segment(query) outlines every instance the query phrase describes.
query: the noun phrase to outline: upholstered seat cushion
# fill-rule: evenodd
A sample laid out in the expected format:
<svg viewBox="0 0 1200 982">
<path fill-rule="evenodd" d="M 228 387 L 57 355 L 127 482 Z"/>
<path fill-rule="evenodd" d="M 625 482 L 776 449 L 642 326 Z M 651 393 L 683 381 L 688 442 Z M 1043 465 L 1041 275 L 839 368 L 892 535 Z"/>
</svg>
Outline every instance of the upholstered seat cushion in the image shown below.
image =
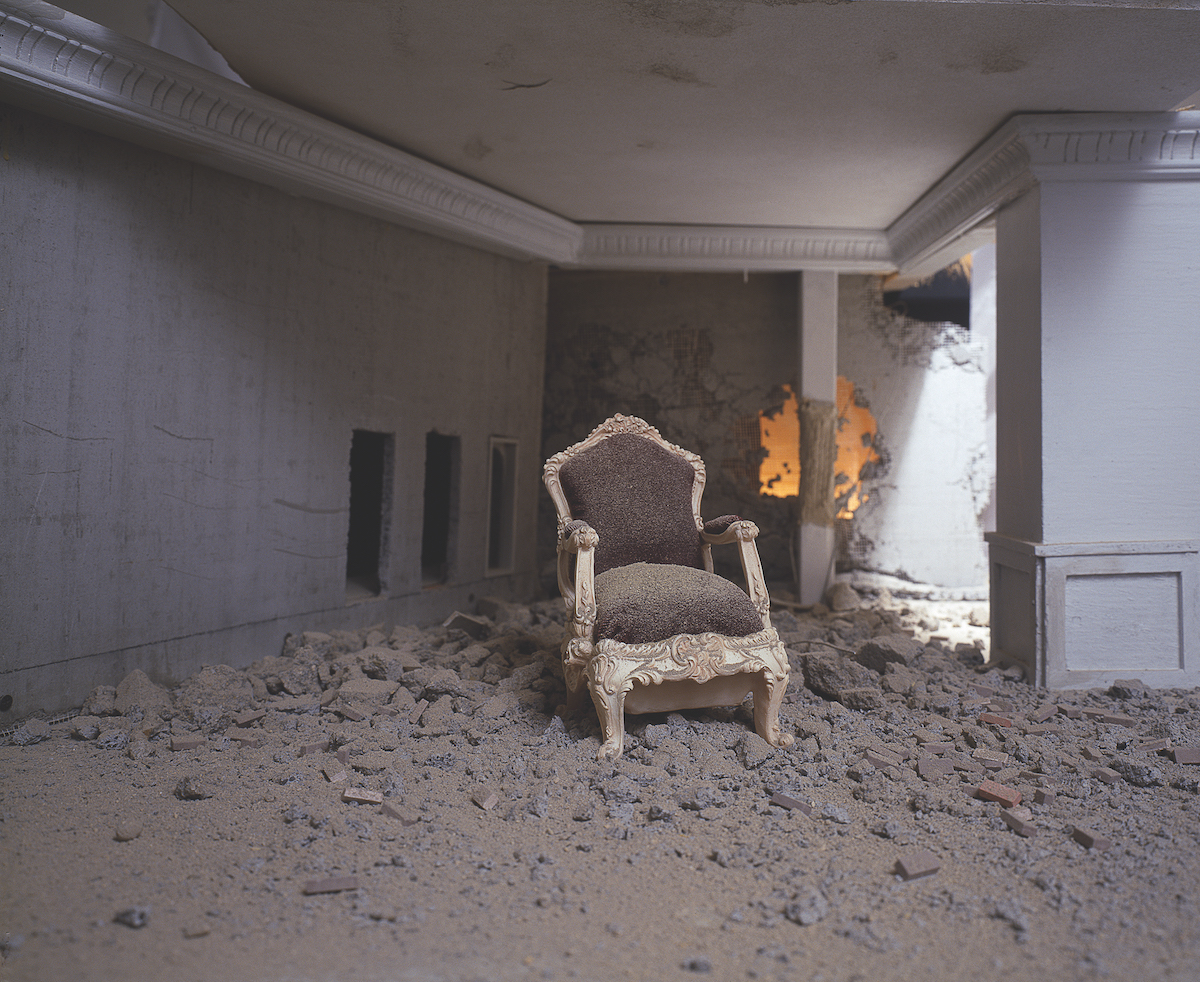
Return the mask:
<svg viewBox="0 0 1200 982">
<path fill-rule="evenodd" d="M 595 577 L 595 589 L 597 608 L 596 637 L 630 643 L 661 641 L 675 634 L 712 632 L 733 637 L 743 637 L 763 630 L 762 620 L 746 593 L 729 580 L 703 570 L 684 566 L 640 562 L 611 569 Z"/>
</svg>

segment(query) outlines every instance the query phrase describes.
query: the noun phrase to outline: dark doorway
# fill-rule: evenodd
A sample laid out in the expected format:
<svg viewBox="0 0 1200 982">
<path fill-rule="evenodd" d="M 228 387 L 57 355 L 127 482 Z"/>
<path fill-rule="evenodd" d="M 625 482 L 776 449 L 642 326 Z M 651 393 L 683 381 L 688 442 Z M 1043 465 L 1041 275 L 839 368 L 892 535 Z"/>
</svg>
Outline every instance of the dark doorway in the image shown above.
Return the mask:
<svg viewBox="0 0 1200 982">
<path fill-rule="evenodd" d="M 422 540 L 422 579 L 424 585 L 443 583 L 448 579 L 452 560 L 452 544 L 457 523 L 458 476 L 460 438 L 453 436 L 446 436 L 430 431 L 426 438 L 423 535 Z"/>
<path fill-rule="evenodd" d="M 385 566 L 391 505 L 391 487 L 393 435 L 362 430 L 353 430 L 350 457 L 350 507 L 346 575 L 348 593 L 379 595 L 385 586 Z"/>
</svg>

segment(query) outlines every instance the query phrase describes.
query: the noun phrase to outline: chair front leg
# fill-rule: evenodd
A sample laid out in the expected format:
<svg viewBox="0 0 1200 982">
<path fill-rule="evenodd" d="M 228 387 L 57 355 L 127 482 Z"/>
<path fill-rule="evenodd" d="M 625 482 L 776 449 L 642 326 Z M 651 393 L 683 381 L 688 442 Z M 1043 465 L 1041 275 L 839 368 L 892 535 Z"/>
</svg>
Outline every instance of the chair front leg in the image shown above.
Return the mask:
<svg viewBox="0 0 1200 982">
<path fill-rule="evenodd" d="M 769 745 L 786 750 L 794 744 L 794 735 L 780 731 L 779 715 L 787 684 L 787 676 L 780 676 L 768 670 L 756 675 L 753 692 L 754 718 L 756 731 Z"/>
</svg>

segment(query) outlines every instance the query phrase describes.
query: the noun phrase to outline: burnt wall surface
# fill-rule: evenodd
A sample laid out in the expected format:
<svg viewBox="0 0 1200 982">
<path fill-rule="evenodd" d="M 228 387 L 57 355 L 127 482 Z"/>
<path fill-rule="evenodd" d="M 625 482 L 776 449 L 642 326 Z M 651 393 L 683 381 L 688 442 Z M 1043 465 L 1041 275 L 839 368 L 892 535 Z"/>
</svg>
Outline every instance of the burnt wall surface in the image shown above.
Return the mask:
<svg viewBox="0 0 1200 982">
<path fill-rule="evenodd" d="M 0 167 L 0 492 L 6 505 L 0 518 L 0 619 L 4 641 L 0 694 L 13 696 L 6 718 L 79 704 L 91 688 L 140 667 L 160 682 L 185 677 L 203 663 L 243 664 L 278 650 L 286 631 L 439 618 L 483 593 L 522 595 L 536 590 L 535 505 L 541 461 L 541 389 L 545 323 L 545 269 L 440 240 L 0 105 L 4 155 Z M 356 428 L 391 435 L 381 595 L 349 604 L 346 574 L 351 436 Z M 426 435 L 431 431 L 457 438 L 447 577 L 436 589 L 423 589 L 421 563 Z M 486 577 L 489 442 L 491 435 L 517 440 L 516 553 L 510 574 Z"/>
<path fill-rule="evenodd" d="M 795 524 L 796 498 L 775 498 L 759 494 L 759 466 L 762 456 L 758 413 L 783 404 L 783 385 L 795 385 L 798 285 L 795 274 L 750 275 L 637 273 L 551 270 L 548 288 L 547 345 L 542 448 L 544 459 L 580 440 L 615 412 L 642 417 L 658 428 L 665 438 L 703 457 L 708 477 L 701 512 L 705 519 L 733 513 L 759 524 L 759 548 L 767 579 L 790 584 L 789 531 Z M 555 515 L 552 503 L 543 489 L 538 528 L 539 555 L 546 590 L 554 593 Z M 734 547 L 714 548 L 716 570 L 740 582 L 740 568 Z"/>
</svg>

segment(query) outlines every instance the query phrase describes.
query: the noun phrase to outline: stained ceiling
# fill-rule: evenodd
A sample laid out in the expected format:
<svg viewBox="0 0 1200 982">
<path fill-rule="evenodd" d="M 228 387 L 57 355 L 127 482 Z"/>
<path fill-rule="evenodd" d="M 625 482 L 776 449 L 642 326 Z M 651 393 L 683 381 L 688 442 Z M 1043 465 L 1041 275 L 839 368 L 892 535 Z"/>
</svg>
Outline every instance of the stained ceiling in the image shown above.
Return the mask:
<svg viewBox="0 0 1200 982">
<path fill-rule="evenodd" d="M 1171 110 L 1189 102 L 1200 87 L 1200 0 L 1116 4 L 1040 2 L 791 2 L 784 0 L 515 0 L 172 0 L 172 5 L 251 86 L 575 221 L 883 229 L 1011 114 L 1033 112 Z M 68 9 L 134 34 L 146 0 L 66 0 Z"/>
</svg>

